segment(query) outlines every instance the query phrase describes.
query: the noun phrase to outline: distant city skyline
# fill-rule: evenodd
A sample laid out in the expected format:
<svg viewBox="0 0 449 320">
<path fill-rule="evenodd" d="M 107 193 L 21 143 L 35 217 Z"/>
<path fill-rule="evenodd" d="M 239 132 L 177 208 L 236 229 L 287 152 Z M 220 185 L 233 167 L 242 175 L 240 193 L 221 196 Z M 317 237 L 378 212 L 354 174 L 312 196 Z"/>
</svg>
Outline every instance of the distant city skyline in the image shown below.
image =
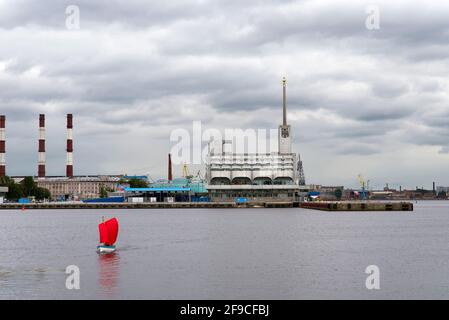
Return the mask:
<svg viewBox="0 0 449 320">
<path fill-rule="evenodd" d="M 362 174 L 374 188 L 385 186 L 411 188 L 449 185 L 449 100 L 448 95 L 449 3 L 422 1 L 376 1 L 380 28 L 369 29 L 367 25 L 373 3 L 369 1 L 231 1 L 188 0 L 150 3 L 143 1 L 78 1 L 80 29 L 67 27 L 69 1 L 0 0 L 0 50 L 0 114 L 7 115 L 7 174 L 12 175 L 36 175 L 38 162 L 38 119 L 40 113 L 46 114 L 47 141 L 46 151 L 47 175 L 66 175 L 66 113 L 74 114 L 74 174 L 150 174 L 151 178 L 167 177 L 167 155 L 171 148 L 170 133 L 179 128 L 190 130 L 194 121 L 200 121 L 208 128 L 275 129 L 282 121 L 282 94 L 280 82 L 284 75 L 288 80 L 288 115 L 293 137 L 293 151 L 302 155 L 307 184 L 358 186 L 356 175 Z M 173 175 L 180 176 L 183 168 L 176 166 Z"/>
</svg>

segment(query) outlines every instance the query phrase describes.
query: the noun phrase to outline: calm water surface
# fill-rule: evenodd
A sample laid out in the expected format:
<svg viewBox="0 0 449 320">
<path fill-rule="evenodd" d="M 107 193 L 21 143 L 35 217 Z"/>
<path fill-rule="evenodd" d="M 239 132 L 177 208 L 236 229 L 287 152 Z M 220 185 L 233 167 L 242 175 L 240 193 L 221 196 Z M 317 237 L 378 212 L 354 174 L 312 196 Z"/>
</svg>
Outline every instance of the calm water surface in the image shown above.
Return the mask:
<svg viewBox="0 0 449 320">
<path fill-rule="evenodd" d="M 295 209 L 190 209 L 184 210 L 168 209 L 105 211 L 101 210 L 0 211 L 0 299 L 309 299 L 313 298 L 330 299 L 407 299 L 449 299 L 449 202 L 422 202 L 415 205 L 415 213 L 332 213 Z M 98 256 L 95 251 L 98 240 L 97 225 L 102 215 L 118 217 L 121 226 L 116 255 Z M 373 264 L 380 267 L 380 290 L 366 290 L 364 268 Z M 67 290 L 65 269 L 68 265 L 77 265 L 81 272 L 81 290 Z"/>
</svg>

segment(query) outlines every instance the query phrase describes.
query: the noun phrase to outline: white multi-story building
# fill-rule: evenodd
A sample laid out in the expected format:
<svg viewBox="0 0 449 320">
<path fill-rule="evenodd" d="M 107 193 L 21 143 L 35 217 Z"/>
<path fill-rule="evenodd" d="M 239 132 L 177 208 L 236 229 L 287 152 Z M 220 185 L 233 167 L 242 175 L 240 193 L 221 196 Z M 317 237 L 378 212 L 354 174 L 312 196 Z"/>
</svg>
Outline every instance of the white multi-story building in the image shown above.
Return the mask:
<svg viewBox="0 0 449 320">
<path fill-rule="evenodd" d="M 213 201 L 232 201 L 236 198 L 246 198 L 250 201 L 267 200 L 274 201 L 278 200 L 287 201 L 297 201 L 300 185 L 304 185 L 305 181 L 299 154 L 292 153 L 291 127 L 287 124 L 286 97 L 286 81 L 284 77 L 283 82 L 283 124 L 278 127 L 278 151 L 269 153 L 241 153 L 225 152 L 225 142 L 219 144 L 221 148 L 214 148 L 208 154 L 207 173 L 209 195 Z"/>
</svg>

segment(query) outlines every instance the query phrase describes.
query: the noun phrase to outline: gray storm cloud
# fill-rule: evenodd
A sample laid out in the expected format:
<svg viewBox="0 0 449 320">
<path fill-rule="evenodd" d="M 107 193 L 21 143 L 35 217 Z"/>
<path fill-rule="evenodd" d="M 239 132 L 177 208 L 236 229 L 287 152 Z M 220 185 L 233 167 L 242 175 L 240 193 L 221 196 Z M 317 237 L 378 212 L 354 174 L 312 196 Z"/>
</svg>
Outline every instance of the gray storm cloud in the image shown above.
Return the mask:
<svg viewBox="0 0 449 320">
<path fill-rule="evenodd" d="M 37 114 L 48 114 L 48 174 L 64 174 L 65 112 L 75 115 L 75 173 L 80 174 L 119 173 L 150 173 L 153 178 L 165 175 L 165 159 L 171 147 L 169 139 L 171 131 L 178 128 L 192 129 L 192 121 L 201 121 L 207 128 L 276 128 L 280 120 L 280 78 L 287 75 L 289 119 L 295 131 L 295 149 L 302 154 L 308 183 L 356 185 L 355 175 L 361 173 L 375 184 L 396 183 L 406 186 L 429 185 L 433 180 L 449 186 L 449 108 L 448 103 L 449 3 L 423 1 L 376 1 L 380 15 L 380 30 L 368 30 L 365 26 L 369 1 L 338 1 L 327 0 L 305 1 L 137 1 L 62 1 L 0 0 L 0 112 L 8 116 L 8 173 L 15 174 L 35 174 L 37 162 Z M 74 4 L 80 8 L 80 30 L 66 29 L 66 7 Z"/>
</svg>

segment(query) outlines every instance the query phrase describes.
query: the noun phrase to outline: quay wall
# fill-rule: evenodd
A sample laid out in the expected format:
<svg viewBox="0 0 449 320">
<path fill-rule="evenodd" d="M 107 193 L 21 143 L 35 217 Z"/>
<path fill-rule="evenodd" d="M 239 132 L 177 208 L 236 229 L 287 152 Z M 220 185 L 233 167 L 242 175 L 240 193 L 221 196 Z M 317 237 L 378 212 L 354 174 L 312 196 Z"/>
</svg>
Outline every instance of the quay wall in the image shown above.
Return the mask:
<svg viewBox="0 0 449 320">
<path fill-rule="evenodd" d="M 368 202 L 357 201 L 353 202 L 304 202 L 300 204 L 301 209 L 302 208 L 327 211 L 413 211 L 413 204 L 409 202 Z"/>
<path fill-rule="evenodd" d="M 181 208 L 189 209 L 214 208 L 289 208 L 298 207 L 306 209 L 329 211 L 413 211 L 413 204 L 408 202 L 310 202 L 283 202 L 275 201 L 273 202 L 250 202 L 246 203 L 224 202 L 182 202 L 166 203 L 162 202 L 148 203 L 63 203 L 36 203 L 24 204 L 12 203 L 0 204 L 0 210 L 14 210 L 53 209 L 158 209 Z"/>
</svg>

